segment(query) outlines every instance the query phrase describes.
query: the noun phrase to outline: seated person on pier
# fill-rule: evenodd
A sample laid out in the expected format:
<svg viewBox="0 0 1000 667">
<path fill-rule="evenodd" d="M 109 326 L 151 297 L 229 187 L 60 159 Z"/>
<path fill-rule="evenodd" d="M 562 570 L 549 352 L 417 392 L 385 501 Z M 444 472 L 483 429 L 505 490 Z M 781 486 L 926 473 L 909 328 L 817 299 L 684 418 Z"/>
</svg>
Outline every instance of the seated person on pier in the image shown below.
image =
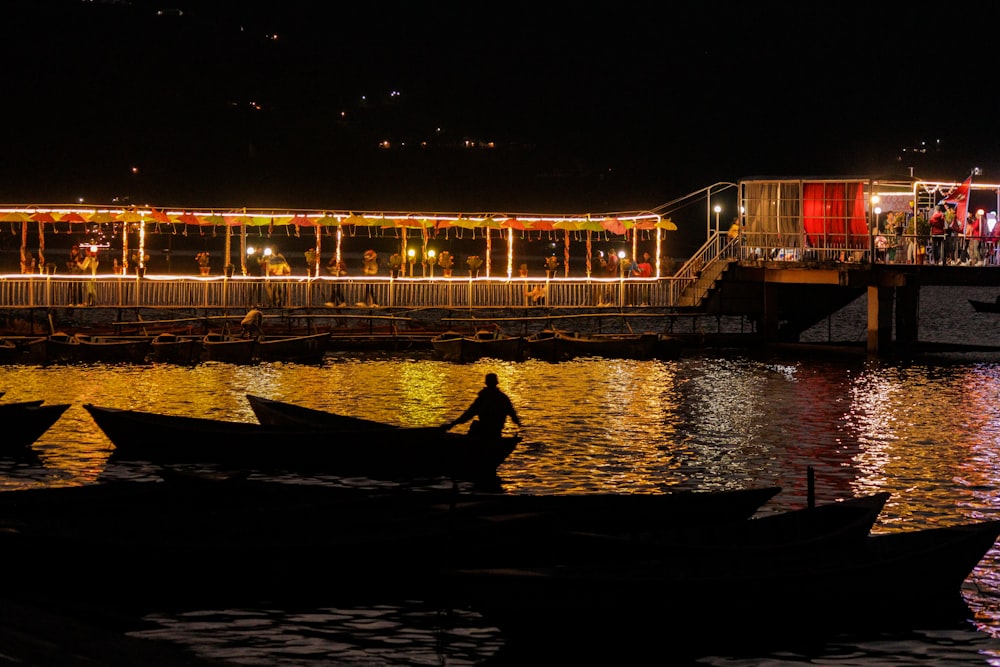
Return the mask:
<svg viewBox="0 0 1000 667">
<path fill-rule="evenodd" d="M 535 306 L 536 305 L 545 305 L 546 289 L 540 285 L 536 285 L 533 289 L 525 292 L 525 296 L 529 305 Z"/>
</svg>

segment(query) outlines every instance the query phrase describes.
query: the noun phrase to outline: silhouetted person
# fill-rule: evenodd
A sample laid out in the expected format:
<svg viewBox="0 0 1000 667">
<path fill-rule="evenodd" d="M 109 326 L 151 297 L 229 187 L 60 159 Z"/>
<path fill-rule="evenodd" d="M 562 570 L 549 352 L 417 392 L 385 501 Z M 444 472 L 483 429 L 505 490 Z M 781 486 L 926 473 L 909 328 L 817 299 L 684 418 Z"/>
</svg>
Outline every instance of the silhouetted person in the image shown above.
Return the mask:
<svg viewBox="0 0 1000 667">
<path fill-rule="evenodd" d="M 453 421 L 446 424 L 441 428 L 448 430 L 477 416 L 479 418 L 470 425 L 469 435 L 482 438 L 500 438 L 507 416 L 519 427 L 521 422 L 508 396 L 498 388 L 498 376 L 494 373 L 488 373 L 485 377 L 485 387 L 480 390 L 476 398 L 466 411 Z"/>
</svg>

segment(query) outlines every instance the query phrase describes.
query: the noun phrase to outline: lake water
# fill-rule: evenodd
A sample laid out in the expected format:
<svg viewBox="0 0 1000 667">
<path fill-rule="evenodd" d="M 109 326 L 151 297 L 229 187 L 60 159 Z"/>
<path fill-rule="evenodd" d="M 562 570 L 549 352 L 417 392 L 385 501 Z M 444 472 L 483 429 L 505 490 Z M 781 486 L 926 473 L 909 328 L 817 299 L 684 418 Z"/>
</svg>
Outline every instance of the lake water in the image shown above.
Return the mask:
<svg viewBox="0 0 1000 667">
<path fill-rule="evenodd" d="M 562 363 L 485 361 L 464 365 L 435 361 L 429 353 L 330 355 L 322 366 L 205 364 L 194 367 L 0 367 L 4 401 L 38 398 L 73 405 L 35 445 L 36 460 L 0 459 L 0 489 L 87 484 L 113 479 L 159 479 L 155 466 L 110 460 L 111 445 L 81 406 L 85 403 L 253 422 L 245 394 L 250 393 L 409 426 L 440 424 L 457 415 L 480 389 L 485 372 L 495 372 L 522 415 L 524 443 L 499 470 L 503 488 L 510 493 L 657 492 L 778 485 L 784 490 L 761 511 L 769 512 L 802 507 L 807 503 L 807 470 L 814 468 L 817 503 L 880 491 L 893 493 L 874 531 L 891 532 L 1000 517 L 1000 354 L 941 355 L 908 362 L 853 356 L 795 356 L 734 350 L 700 350 L 674 361 L 578 360 Z M 474 665 L 490 659 L 503 643 L 500 634 L 471 610 L 440 611 L 412 601 L 368 607 L 194 609 L 151 616 L 144 636 L 182 643 L 204 655 L 246 665 Z M 698 664 L 730 665 L 789 664 L 882 665 L 1000 664 L 1000 550 L 995 548 L 967 581 L 963 593 L 974 615 L 967 626 L 834 641 L 805 653 L 787 651 L 751 658 L 707 657 Z M 921 340 L 1000 344 L 1000 315 L 974 313 L 966 298 L 993 300 L 990 289 L 924 288 L 921 299 Z M 863 299 L 806 335 L 809 340 L 865 340 Z M 285 482 L 361 486 L 384 484 L 378 481 L 270 475 Z M 721 617 L 711 627 L 725 628 Z"/>
</svg>

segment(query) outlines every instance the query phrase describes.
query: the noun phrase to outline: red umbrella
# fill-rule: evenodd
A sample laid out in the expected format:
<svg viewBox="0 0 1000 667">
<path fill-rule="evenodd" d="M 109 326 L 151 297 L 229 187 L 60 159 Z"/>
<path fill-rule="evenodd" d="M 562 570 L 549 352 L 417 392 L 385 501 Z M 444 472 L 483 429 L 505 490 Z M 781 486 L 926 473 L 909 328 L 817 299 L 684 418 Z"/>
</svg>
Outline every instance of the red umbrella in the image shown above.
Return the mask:
<svg viewBox="0 0 1000 667">
<path fill-rule="evenodd" d="M 615 217 L 604 218 L 601 225 L 604 229 L 616 235 L 625 235 L 626 230 L 622 222 Z"/>
</svg>

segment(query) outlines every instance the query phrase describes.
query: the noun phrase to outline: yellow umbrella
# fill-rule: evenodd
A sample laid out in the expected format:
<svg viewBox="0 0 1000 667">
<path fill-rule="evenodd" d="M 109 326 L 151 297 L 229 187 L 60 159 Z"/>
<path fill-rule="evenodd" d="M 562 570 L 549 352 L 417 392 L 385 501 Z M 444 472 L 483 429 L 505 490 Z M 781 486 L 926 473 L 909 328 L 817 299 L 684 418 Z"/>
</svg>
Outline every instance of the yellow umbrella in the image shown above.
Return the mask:
<svg viewBox="0 0 1000 667">
<path fill-rule="evenodd" d="M 29 215 L 20 211 L 9 211 L 0 218 L 0 222 L 25 222 L 31 219 Z"/>
</svg>

